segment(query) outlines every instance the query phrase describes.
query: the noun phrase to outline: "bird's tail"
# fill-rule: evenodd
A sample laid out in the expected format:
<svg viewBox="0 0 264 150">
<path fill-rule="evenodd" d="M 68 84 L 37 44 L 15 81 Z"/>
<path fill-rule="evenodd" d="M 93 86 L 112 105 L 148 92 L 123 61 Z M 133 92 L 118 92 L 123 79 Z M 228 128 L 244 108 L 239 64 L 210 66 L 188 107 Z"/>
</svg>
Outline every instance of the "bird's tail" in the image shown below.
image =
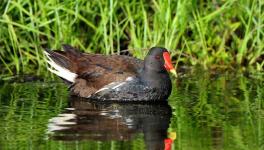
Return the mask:
<svg viewBox="0 0 264 150">
<path fill-rule="evenodd" d="M 72 47 L 68 46 L 64 46 L 64 50 L 66 51 L 54 51 L 47 49 L 45 49 L 44 53 L 45 53 L 47 60 L 46 60 L 49 65 L 47 68 L 48 68 L 48 70 L 62 78 L 70 82 L 74 82 L 77 76 L 77 75 L 71 68 L 74 64 L 71 59 L 70 57 L 77 57 L 73 55 L 78 55 L 78 54 Z M 72 56 L 71 53 L 74 53 Z M 73 49 L 68 49 L 71 48 Z"/>
</svg>

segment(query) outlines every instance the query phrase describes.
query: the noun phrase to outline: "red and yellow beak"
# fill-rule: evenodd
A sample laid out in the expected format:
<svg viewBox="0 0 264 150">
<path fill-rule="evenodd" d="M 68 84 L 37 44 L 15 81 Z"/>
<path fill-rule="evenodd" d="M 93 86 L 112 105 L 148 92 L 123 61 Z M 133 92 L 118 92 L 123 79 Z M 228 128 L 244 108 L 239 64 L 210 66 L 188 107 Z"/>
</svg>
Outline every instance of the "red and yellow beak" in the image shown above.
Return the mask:
<svg viewBox="0 0 264 150">
<path fill-rule="evenodd" d="M 177 73 L 175 69 L 172 64 L 170 57 L 170 54 L 167 52 L 163 52 L 163 57 L 165 62 L 164 66 L 168 72 L 170 72 L 176 77 L 177 77 Z"/>
</svg>

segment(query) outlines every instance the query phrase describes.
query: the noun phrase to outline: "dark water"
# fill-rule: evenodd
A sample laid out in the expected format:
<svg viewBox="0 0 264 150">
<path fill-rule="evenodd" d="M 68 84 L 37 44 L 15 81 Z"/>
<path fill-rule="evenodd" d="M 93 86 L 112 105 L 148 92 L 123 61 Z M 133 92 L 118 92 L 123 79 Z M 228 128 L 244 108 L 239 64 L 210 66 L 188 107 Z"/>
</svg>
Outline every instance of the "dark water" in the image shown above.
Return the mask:
<svg viewBox="0 0 264 150">
<path fill-rule="evenodd" d="M 173 82 L 174 87 L 173 92 L 168 102 L 160 103 L 100 103 L 83 99 L 68 96 L 67 87 L 58 80 L 57 83 L 37 81 L 31 82 L 22 82 L 0 81 L 0 150 L 11 149 L 43 149 L 48 150 L 52 149 L 69 150 L 73 149 L 80 150 L 106 150 L 110 149 L 131 150 L 149 149 L 151 150 L 168 148 L 184 150 L 223 150 L 256 150 L 264 149 L 264 89 L 263 76 L 259 75 L 249 75 L 245 76 L 238 73 L 225 73 L 217 74 L 200 71 L 195 71 L 181 77 Z"/>
</svg>

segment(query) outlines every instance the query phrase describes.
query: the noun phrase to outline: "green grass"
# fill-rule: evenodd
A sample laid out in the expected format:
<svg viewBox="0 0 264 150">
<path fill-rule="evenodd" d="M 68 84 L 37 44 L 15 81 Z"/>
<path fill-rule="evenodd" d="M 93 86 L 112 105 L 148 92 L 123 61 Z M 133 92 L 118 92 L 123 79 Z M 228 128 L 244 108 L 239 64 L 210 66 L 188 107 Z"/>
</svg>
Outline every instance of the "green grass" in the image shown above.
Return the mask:
<svg viewBox="0 0 264 150">
<path fill-rule="evenodd" d="M 262 71 L 264 64 L 263 58 L 264 54 L 264 10 L 263 12 L 264 2 L 261 0 L 243 0 L 209 1 L 181 0 L 175 1 L 171 0 L 161 0 L 143 1 L 129 0 L 117 1 L 113 0 L 105 1 L 104 0 L 92 1 L 78 0 L 74 1 L 44 0 L 40 1 L 22 0 L 13 1 L 9 0 L 4 0 L 0 5 L 0 61 L 1 73 L 17 74 L 34 72 L 38 74 L 46 72 L 45 65 L 42 52 L 44 47 L 55 49 L 59 49 L 63 43 L 70 44 L 87 52 L 108 54 L 115 53 L 120 53 L 121 50 L 129 50 L 133 55 L 141 58 L 146 54 L 146 50 L 153 46 L 162 46 L 170 50 L 176 63 L 188 65 L 195 65 L 199 64 L 206 68 L 232 68 L 239 66 L 255 70 Z"/>
</svg>

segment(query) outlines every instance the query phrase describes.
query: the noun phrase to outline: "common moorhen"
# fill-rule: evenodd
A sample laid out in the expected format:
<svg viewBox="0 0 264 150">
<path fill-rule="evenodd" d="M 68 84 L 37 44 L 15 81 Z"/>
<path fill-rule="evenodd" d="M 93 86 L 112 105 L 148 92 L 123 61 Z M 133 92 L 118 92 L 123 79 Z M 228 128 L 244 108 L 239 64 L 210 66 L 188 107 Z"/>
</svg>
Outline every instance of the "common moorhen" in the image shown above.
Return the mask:
<svg viewBox="0 0 264 150">
<path fill-rule="evenodd" d="M 47 61 L 50 66 L 48 70 L 70 83 L 70 87 L 69 88 L 72 94 L 91 99 L 100 100 L 132 101 L 144 101 L 163 100 L 168 98 L 171 92 L 172 84 L 169 75 L 167 71 L 171 72 L 176 76 L 176 72 L 171 62 L 169 53 L 165 48 L 157 47 L 151 48 L 144 60 L 122 55 L 110 55 L 108 56 L 100 54 L 91 54 L 83 53 L 68 45 L 63 45 L 63 51 L 59 51 L 55 50 L 53 51 L 46 49 L 45 53 L 48 59 Z"/>
</svg>

